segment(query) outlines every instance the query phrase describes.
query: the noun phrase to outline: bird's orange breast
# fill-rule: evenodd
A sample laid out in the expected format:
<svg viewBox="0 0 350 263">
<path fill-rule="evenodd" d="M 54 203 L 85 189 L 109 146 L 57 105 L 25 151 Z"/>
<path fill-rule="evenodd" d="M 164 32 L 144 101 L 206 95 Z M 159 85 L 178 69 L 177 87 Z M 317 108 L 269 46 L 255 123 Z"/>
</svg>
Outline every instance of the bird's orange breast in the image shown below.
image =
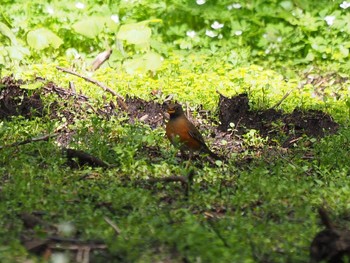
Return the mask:
<svg viewBox="0 0 350 263">
<path fill-rule="evenodd" d="M 202 148 L 201 142 L 192 137 L 190 134 L 191 129 L 195 129 L 195 127 L 185 118 L 180 117 L 173 120 L 169 120 L 169 121 L 166 126 L 166 134 L 169 140 L 176 146 L 180 143 L 180 147 L 185 147 L 191 150 L 198 150 Z"/>
</svg>

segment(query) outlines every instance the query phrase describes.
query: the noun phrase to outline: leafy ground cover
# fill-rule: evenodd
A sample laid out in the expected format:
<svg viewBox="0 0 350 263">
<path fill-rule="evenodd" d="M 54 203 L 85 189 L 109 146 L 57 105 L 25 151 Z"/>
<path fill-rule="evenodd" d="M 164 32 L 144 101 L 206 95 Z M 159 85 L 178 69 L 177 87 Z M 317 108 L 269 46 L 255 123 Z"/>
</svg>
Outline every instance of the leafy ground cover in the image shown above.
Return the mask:
<svg viewBox="0 0 350 263">
<path fill-rule="evenodd" d="M 348 122 L 350 117 L 348 59 L 348 12 L 350 4 L 345 1 L 253 1 L 235 3 L 228 1 L 90 1 L 78 2 L 52 1 L 48 3 L 34 0 L 29 3 L 3 2 L 0 8 L 0 63 L 1 67 L 0 108 L 0 262 L 309 262 L 309 248 L 314 237 L 322 228 L 317 211 L 320 206 L 326 207 L 333 222 L 341 229 L 349 228 L 349 131 Z M 211 149 L 226 159 L 215 162 L 199 154 L 190 162 L 165 139 L 164 125 L 166 121 L 163 106 L 169 95 L 184 105 L 188 115 L 202 133 Z M 91 63 L 104 50 L 109 57 L 105 63 L 92 70 Z"/>
</svg>

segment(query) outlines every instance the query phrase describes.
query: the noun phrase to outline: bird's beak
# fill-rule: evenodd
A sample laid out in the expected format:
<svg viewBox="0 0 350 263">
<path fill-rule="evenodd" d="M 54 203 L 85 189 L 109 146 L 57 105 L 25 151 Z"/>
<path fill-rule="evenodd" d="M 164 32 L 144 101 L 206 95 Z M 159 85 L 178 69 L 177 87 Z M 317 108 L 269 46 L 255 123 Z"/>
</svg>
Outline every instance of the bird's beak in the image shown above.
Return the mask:
<svg viewBox="0 0 350 263">
<path fill-rule="evenodd" d="M 170 114 L 171 114 L 175 113 L 175 109 L 167 109 L 167 113 Z"/>
</svg>

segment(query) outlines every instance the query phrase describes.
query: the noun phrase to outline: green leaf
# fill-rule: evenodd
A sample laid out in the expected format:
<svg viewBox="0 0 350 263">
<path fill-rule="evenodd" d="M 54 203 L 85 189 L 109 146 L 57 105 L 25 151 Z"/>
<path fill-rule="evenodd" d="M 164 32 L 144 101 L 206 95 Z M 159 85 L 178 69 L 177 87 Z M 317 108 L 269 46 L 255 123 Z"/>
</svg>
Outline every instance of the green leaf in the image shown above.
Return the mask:
<svg viewBox="0 0 350 263">
<path fill-rule="evenodd" d="M 313 180 L 320 186 L 324 185 L 324 182 L 318 179 Z"/>
<path fill-rule="evenodd" d="M 102 17 L 98 17 L 94 16 L 96 17 L 92 17 L 76 22 L 72 27 L 76 32 L 86 37 L 90 38 L 94 38 L 98 36 L 103 30 L 105 25 L 106 22 L 107 24 L 106 18 Z"/>
<path fill-rule="evenodd" d="M 285 10 L 289 11 L 293 9 L 293 3 L 290 1 L 282 1 L 281 3 L 280 1 L 280 6 L 282 6 Z"/>
<path fill-rule="evenodd" d="M 19 46 L 8 46 L 10 47 L 5 47 L 6 50 L 10 59 L 14 60 L 18 60 L 19 61 L 23 59 L 25 58 L 23 57 L 30 55 L 30 52 L 28 48 Z"/>
<path fill-rule="evenodd" d="M 56 49 L 63 43 L 62 39 L 50 30 L 45 28 L 41 28 L 29 32 L 27 36 L 27 41 L 30 47 L 31 47 L 37 50 L 41 50 L 47 48 L 51 46 Z"/>
<path fill-rule="evenodd" d="M 143 58 L 144 62 L 146 65 L 146 70 L 149 70 L 154 72 L 158 70 L 161 67 L 163 59 L 162 58 L 159 54 L 153 52 L 149 52 L 149 53 L 144 55 Z"/>
<path fill-rule="evenodd" d="M 350 99 L 349 98 L 345 100 L 345 103 L 348 108 L 350 108 Z"/>
<path fill-rule="evenodd" d="M 150 52 L 140 57 L 132 59 L 125 61 L 123 65 L 127 73 L 132 74 L 143 73 L 149 71 L 155 72 L 157 70 L 161 67 L 162 62 L 162 58 L 159 54 L 152 52 Z"/>
<path fill-rule="evenodd" d="M 144 43 L 149 42 L 152 33 L 150 28 L 148 27 L 146 23 L 142 22 L 138 23 L 134 23 L 121 26 L 119 31 L 116 37 L 120 40 L 124 40 L 126 41 L 130 44 L 135 44 L 139 45 Z"/>
<path fill-rule="evenodd" d="M 20 86 L 21 89 L 31 90 L 35 90 L 39 88 L 44 84 L 40 82 L 34 82 L 36 83 L 32 83 L 23 85 Z"/>
<path fill-rule="evenodd" d="M 12 44 L 13 45 L 17 45 L 17 40 L 15 36 L 9 27 L 8 27 L 3 23 L 0 22 L 0 33 L 5 36 L 9 38 Z"/>
<path fill-rule="evenodd" d="M 339 45 L 339 50 L 343 57 L 345 58 L 349 56 L 349 49 L 343 46 L 344 45 Z"/>
<path fill-rule="evenodd" d="M 0 47 L 0 66 L 5 65 L 6 61 L 5 58 L 7 55 L 8 54 L 5 48 L 4 47 Z"/>
<path fill-rule="evenodd" d="M 315 56 L 313 52 L 311 51 L 310 50 L 305 58 L 306 61 L 313 61 L 315 58 Z"/>
<path fill-rule="evenodd" d="M 125 69 L 128 74 L 134 74 L 141 73 L 145 71 L 145 68 L 143 62 L 141 58 L 134 58 L 136 59 L 132 59 L 126 60 L 123 64 L 123 65 Z"/>
</svg>

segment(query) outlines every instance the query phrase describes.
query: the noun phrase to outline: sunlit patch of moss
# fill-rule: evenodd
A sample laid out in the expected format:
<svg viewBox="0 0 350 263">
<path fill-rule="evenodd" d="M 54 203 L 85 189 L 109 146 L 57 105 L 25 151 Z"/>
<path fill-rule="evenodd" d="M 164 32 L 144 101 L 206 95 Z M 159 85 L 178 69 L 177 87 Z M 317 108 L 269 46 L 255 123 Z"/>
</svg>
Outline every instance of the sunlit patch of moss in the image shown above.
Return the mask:
<svg viewBox="0 0 350 263">
<path fill-rule="evenodd" d="M 296 78 L 287 80 L 278 72 L 255 65 L 243 66 L 234 68 L 225 62 L 218 63 L 217 59 L 202 55 L 197 56 L 191 55 L 185 57 L 175 54 L 165 60 L 160 70 L 154 75 L 150 73 L 130 75 L 120 68 L 103 67 L 95 72 L 81 71 L 77 70 L 79 74 L 90 77 L 103 83 L 123 96 L 134 96 L 149 100 L 156 100 L 161 103 L 167 95 L 173 94 L 175 99 L 181 102 L 187 102 L 193 105 L 202 105 L 207 110 L 216 110 L 219 96 L 216 90 L 226 96 L 234 96 L 240 93 L 247 93 L 250 99 L 252 108 L 268 108 L 277 105 L 286 112 L 291 112 L 295 107 L 321 109 L 333 114 L 336 119 L 344 121 L 344 116 L 340 114 L 341 110 L 348 112 L 345 100 L 348 94 L 346 83 L 336 86 L 331 85 L 324 87 L 322 99 L 312 95 L 316 88 L 311 84 L 301 85 L 301 80 Z M 20 68 L 16 73 L 15 77 L 21 79 L 32 81 L 37 77 L 43 77 L 48 81 L 52 81 L 65 89 L 71 80 L 75 85 L 76 90 L 96 99 L 107 96 L 108 100 L 113 98 L 99 87 L 80 78 L 57 70 L 55 64 L 34 64 L 30 67 Z M 60 58 L 58 65 L 69 68 L 70 62 Z M 162 95 L 155 98 L 151 93 L 156 90 L 161 91 Z"/>
</svg>

